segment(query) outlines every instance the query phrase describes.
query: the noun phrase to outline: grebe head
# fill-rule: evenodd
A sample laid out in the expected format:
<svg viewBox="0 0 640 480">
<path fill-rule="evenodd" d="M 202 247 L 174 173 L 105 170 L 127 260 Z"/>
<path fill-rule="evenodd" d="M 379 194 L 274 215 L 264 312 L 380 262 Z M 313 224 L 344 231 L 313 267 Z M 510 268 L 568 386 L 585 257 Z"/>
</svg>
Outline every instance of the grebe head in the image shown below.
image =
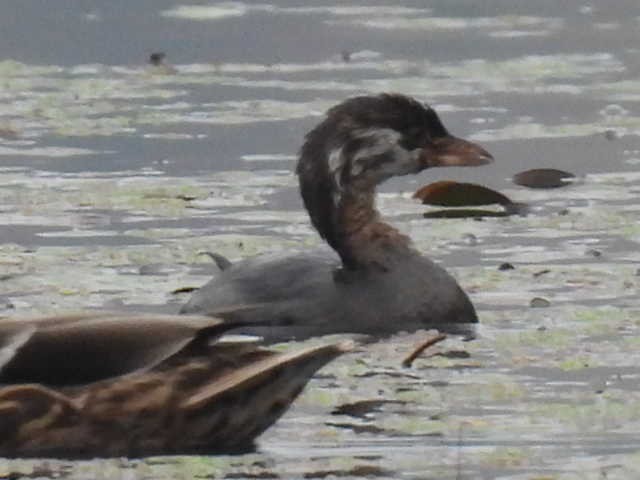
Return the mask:
<svg viewBox="0 0 640 480">
<path fill-rule="evenodd" d="M 377 96 L 364 96 L 351 98 L 330 109 L 322 122 L 308 133 L 301 149 L 297 168 L 302 198 L 314 226 L 324 239 L 345 258 L 341 251 L 340 238 L 344 236 L 344 220 L 339 212 L 351 204 L 369 202 L 373 213 L 373 196 L 376 185 L 393 176 L 417 173 L 427 168 L 441 166 L 475 166 L 489 163 L 493 157 L 479 145 L 451 136 L 433 109 L 409 97 L 397 94 L 382 94 Z"/>
</svg>

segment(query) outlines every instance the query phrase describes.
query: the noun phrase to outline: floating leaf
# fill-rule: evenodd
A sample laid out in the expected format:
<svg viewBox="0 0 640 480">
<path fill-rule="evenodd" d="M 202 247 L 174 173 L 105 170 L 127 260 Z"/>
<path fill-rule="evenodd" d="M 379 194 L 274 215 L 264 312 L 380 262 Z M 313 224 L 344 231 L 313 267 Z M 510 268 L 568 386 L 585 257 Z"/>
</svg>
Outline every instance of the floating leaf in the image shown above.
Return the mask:
<svg viewBox="0 0 640 480">
<path fill-rule="evenodd" d="M 438 181 L 425 186 L 421 188 L 414 194 L 414 198 L 418 198 L 425 204 L 440 206 L 453 207 L 480 206 L 493 204 L 508 205 L 513 203 L 508 197 L 487 187 L 481 185 L 470 183 L 463 183 L 452 181 Z"/>
<path fill-rule="evenodd" d="M 425 186 L 415 192 L 414 197 L 420 199 L 424 204 L 448 207 L 464 207 L 497 204 L 503 206 L 505 210 L 501 211 L 470 209 L 446 210 L 439 210 L 425 213 L 424 218 L 466 218 L 503 217 L 525 211 L 525 205 L 512 202 L 508 197 L 487 187 L 471 183 L 463 183 L 452 181 L 438 181 Z"/>
<path fill-rule="evenodd" d="M 569 172 L 556 169 L 533 169 L 521 172 L 513 176 L 513 182 L 519 185 L 531 188 L 557 188 L 566 186 L 572 183 L 571 179 L 575 178 L 575 175 Z"/>
</svg>

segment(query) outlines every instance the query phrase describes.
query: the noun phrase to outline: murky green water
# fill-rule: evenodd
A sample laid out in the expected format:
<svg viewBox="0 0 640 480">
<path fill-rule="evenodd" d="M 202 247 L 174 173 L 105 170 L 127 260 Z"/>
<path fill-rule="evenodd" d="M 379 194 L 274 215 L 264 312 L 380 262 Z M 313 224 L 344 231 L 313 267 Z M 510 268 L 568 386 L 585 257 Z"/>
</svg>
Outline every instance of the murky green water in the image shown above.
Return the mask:
<svg viewBox="0 0 640 480">
<path fill-rule="evenodd" d="M 412 236 L 420 249 L 448 267 L 472 297 L 481 319 L 477 340 L 465 342 L 454 336 L 428 351 L 443 354 L 419 358 L 409 370 L 400 363 L 427 332 L 401 334 L 347 356 L 321 372 L 290 412 L 260 439 L 258 453 L 234 457 L 159 458 L 140 461 L 0 461 L 0 478 L 391 478 L 559 480 L 639 478 L 640 472 L 640 100 L 638 32 L 640 9 L 636 2 L 441 2 L 336 6 L 290 2 L 186 4 L 140 1 L 121 9 L 114 4 L 61 2 L 49 16 L 39 1 L 25 0 L 18 5 L 0 5 L 0 22 L 7 39 L 0 47 L 0 316 L 87 307 L 175 311 L 187 298 L 174 290 L 203 284 L 216 268 L 200 251 L 214 251 L 235 259 L 263 252 L 307 248 L 318 243 L 298 200 L 292 168 L 303 135 L 328 107 L 354 94 L 392 90 L 412 95 L 434 105 L 454 133 L 482 142 L 496 157 L 495 164 L 477 169 L 441 170 L 392 181 L 384 187 L 378 204 L 387 217 Z M 438 178 L 482 183 L 532 207 L 527 217 L 437 220 L 421 217 L 429 209 L 410 200 L 412 192 Z M 535 191 L 512 185 L 508 178 L 520 170 L 552 166 L 577 173 L 580 181 L 564 189 Z M 144 65 L 149 52 L 165 50 L 177 74 Z M 36 26 L 56 20 L 57 32 Z M 514 270 L 497 270 L 506 261 Z"/>
</svg>

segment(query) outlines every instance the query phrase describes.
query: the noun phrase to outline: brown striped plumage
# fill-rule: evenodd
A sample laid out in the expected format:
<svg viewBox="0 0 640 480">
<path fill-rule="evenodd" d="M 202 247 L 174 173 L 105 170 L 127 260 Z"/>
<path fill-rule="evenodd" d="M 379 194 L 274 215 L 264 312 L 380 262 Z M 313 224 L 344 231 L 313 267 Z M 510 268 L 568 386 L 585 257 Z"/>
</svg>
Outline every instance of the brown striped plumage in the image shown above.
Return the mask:
<svg viewBox="0 0 640 480">
<path fill-rule="evenodd" d="M 290 353 L 277 353 L 245 343 L 210 343 L 214 338 L 228 328 L 221 320 L 205 317 L 83 314 L 74 316 L 1 321 L 0 330 L 0 456 L 11 457 L 53 456 L 68 457 L 141 456 L 167 454 L 236 452 L 250 449 L 255 438 L 283 414 L 316 370 L 350 348 L 345 343 L 308 348 Z M 111 350 L 107 344 L 119 336 L 124 343 L 147 349 L 149 356 L 142 355 L 140 351 L 128 353 L 115 344 Z M 92 378 L 82 366 L 98 364 L 101 359 L 107 365 Z M 56 359 L 58 344 L 67 348 L 67 363 Z M 98 359 L 90 353 L 100 344 Z M 39 352 L 29 348 L 30 341 L 39 346 Z M 74 383 L 74 369 L 82 380 Z M 103 335 L 103 340 L 94 335 L 97 330 Z M 49 352 L 51 361 L 42 362 Z"/>
</svg>

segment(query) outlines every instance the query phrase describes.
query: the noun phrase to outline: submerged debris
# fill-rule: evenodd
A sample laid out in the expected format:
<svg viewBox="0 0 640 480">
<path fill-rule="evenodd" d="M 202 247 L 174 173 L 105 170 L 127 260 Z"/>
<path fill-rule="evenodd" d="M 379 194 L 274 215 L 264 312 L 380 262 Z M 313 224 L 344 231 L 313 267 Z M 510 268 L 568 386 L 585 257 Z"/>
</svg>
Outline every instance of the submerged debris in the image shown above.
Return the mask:
<svg viewBox="0 0 640 480">
<path fill-rule="evenodd" d="M 14 128 L 8 125 L 4 125 L 0 124 L 0 138 L 2 139 L 11 140 L 15 140 L 20 138 L 20 133 Z"/>
<path fill-rule="evenodd" d="M 399 400 L 375 399 L 377 400 L 364 400 L 351 403 L 346 403 L 339 406 L 334 409 L 330 414 L 337 415 L 346 415 L 358 418 L 365 418 L 369 417 L 371 413 L 379 412 L 381 407 L 388 404 L 405 405 L 407 402 Z"/>
<path fill-rule="evenodd" d="M 535 308 L 545 308 L 550 306 L 551 302 L 548 300 L 544 298 L 540 297 L 536 297 L 530 300 L 530 307 Z"/>
<path fill-rule="evenodd" d="M 402 362 L 402 366 L 407 367 L 411 367 L 413 362 L 423 351 L 432 346 L 446 339 L 447 335 L 442 333 L 438 333 L 438 334 L 428 338 L 416 347 Z"/>
<path fill-rule="evenodd" d="M 166 53 L 162 52 L 155 52 L 149 55 L 149 64 L 152 68 L 151 73 L 157 74 L 161 74 L 170 75 L 178 73 L 178 70 L 174 67 L 164 62 L 166 57 Z"/>
<path fill-rule="evenodd" d="M 347 469 L 321 470 L 305 473 L 303 478 L 308 479 L 341 478 L 341 477 L 360 478 L 371 478 L 380 477 L 391 478 L 395 476 L 396 472 L 390 471 L 374 465 L 358 465 Z"/>
</svg>

